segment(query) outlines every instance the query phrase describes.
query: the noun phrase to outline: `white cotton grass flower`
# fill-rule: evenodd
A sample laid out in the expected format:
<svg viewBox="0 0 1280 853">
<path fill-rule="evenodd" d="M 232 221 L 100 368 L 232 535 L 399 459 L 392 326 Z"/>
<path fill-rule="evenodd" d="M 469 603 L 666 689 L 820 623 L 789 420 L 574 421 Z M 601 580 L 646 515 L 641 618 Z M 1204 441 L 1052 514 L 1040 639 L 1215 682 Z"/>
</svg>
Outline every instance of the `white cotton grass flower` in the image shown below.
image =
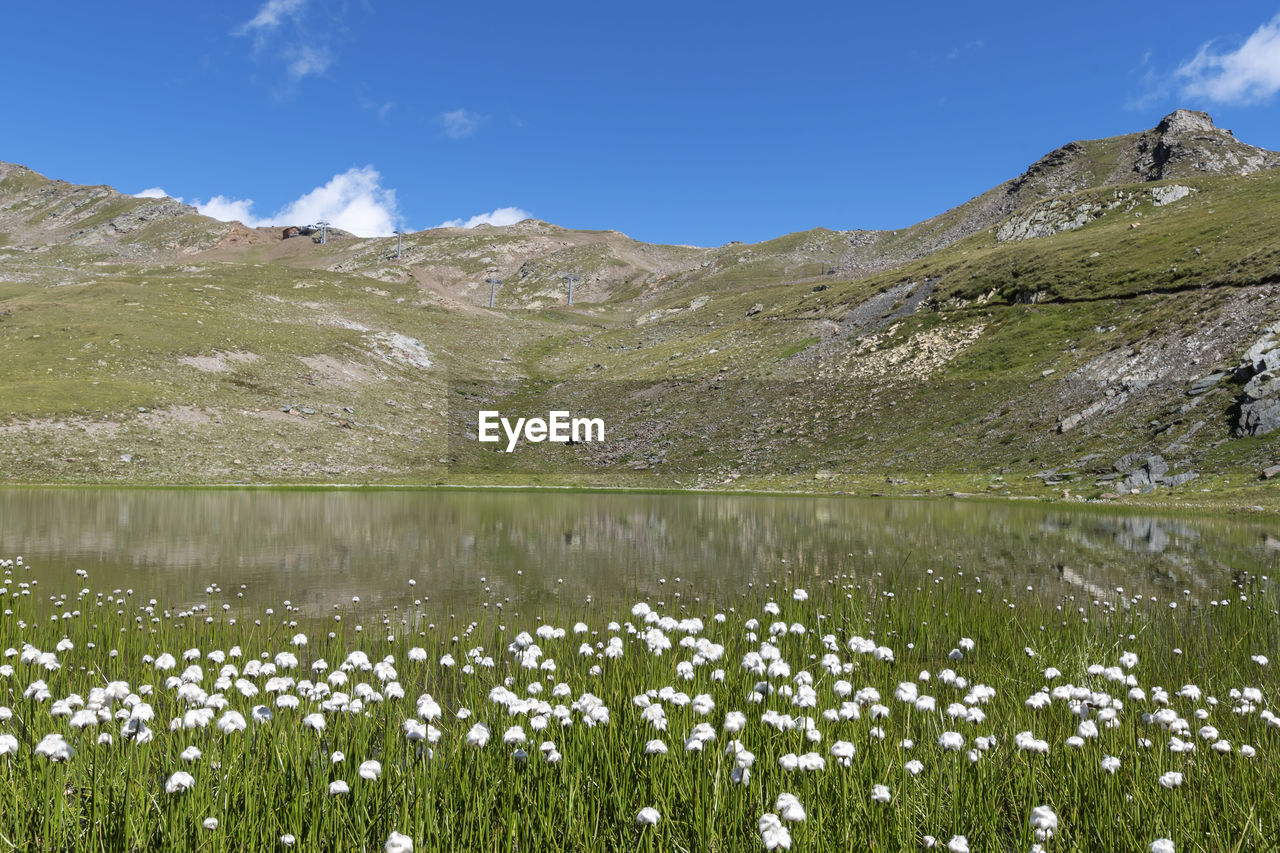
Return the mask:
<svg viewBox="0 0 1280 853">
<path fill-rule="evenodd" d="M 465 739 L 467 745 L 482 748 L 486 745 L 490 737 L 490 730 L 484 723 L 475 723 L 468 732 Z"/>
<path fill-rule="evenodd" d="M 892 798 L 891 790 L 885 785 L 881 784 L 877 784 L 872 787 L 871 797 L 872 801 L 878 803 L 886 804 L 890 802 Z"/>
<path fill-rule="evenodd" d="M 384 845 L 384 853 L 412 853 L 414 849 L 413 841 L 410 837 L 393 830 L 389 835 Z"/>
<path fill-rule="evenodd" d="M 856 748 L 853 743 L 846 741 L 837 741 L 830 747 L 830 753 L 838 764 L 843 767 L 851 767 Z"/>
<path fill-rule="evenodd" d="M 376 781 L 380 776 L 382 772 L 382 766 L 380 762 L 373 759 L 360 763 L 357 773 L 360 778 L 371 781 Z"/>
<path fill-rule="evenodd" d="M 778 816 L 768 812 L 760 818 L 758 826 L 764 846 L 767 850 L 790 849 L 792 839 L 789 831 L 782 823 Z"/>
<path fill-rule="evenodd" d="M 98 715 L 93 710 L 83 709 L 74 713 L 69 721 L 69 726 L 80 730 L 98 725 Z"/>
<path fill-rule="evenodd" d="M 1149 849 L 1150 853 L 1176 853 L 1176 849 L 1172 840 L 1166 838 L 1157 839 L 1151 843 Z"/>
<path fill-rule="evenodd" d="M 217 818 L 213 817 L 203 819 L 202 826 L 205 830 L 212 831 L 216 830 L 218 828 L 219 822 Z"/>
<path fill-rule="evenodd" d="M 947 842 L 947 850 L 951 853 L 970 853 L 970 848 L 967 839 L 964 835 L 955 835 Z"/>
<path fill-rule="evenodd" d="M 202 755 L 201 751 L 193 745 L 186 748 L 179 756 L 181 760 L 189 763 L 193 763 L 199 760 Z"/>
<path fill-rule="evenodd" d="M 654 826 L 658 824 L 661 818 L 659 811 L 653 807 L 643 807 L 638 812 L 636 818 L 636 823 L 643 826 Z"/>
<path fill-rule="evenodd" d="M 331 782 L 328 788 L 328 793 L 331 795 L 344 795 L 350 793 L 350 788 L 347 782 L 343 780 L 336 780 Z"/>
<path fill-rule="evenodd" d="M 1052 695 L 1046 692 L 1038 692 L 1029 697 L 1024 703 L 1027 708 L 1033 710 L 1041 710 L 1052 704 Z"/>
<path fill-rule="evenodd" d="M 0 756 L 11 754 L 17 754 L 19 746 L 17 738 L 11 734 L 5 733 L 0 735 Z"/>
<path fill-rule="evenodd" d="M 1030 817 L 1030 824 L 1038 841 L 1046 841 L 1057 831 L 1059 823 L 1058 817 L 1051 807 L 1044 805 L 1033 808 Z"/>
<path fill-rule="evenodd" d="M 645 750 L 645 754 L 650 755 L 664 755 L 668 754 L 668 748 L 662 740 L 658 739 L 651 739 L 646 743 Z"/>
<path fill-rule="evenodd" d="M 1021 751 L 1025 751 L 1040 754 L 1047 754 L 1049 750 L 1048 740 L 1036 739 L 1030 731 L 1024 731 L 1016 734 L 1014 740 L 1016 748 Z"/>
<path fill-rule="evenodd" d="M 74 755 L 74 750 L 61 734 L 53 733 L 44 737 L 33 750 L 36 754 L 42 756 L 55 763 L 69 761 Z M 16 745 L 13 751 L 16 753 Z"/>
<path fill-rule="evenodd" d="M 293 834 L 285 833 L 280 836 L 280 843 L 286 847 L 292 847 L 296 842 L 296 838 Z"/>
<path fill-rule="evenodd" d="M 1121 763 L 1119 758 L 1108 755 L 1101 760 L 1101 768 L 1106 772 L 1113 775 L 1119 770 Z"/>
<path fill-rule="evenodd" d="M 1171 790 L 1180 786 L 1183 782 L 1184 777 L 1182 773 L 1177 771 L 1169 771 L 1159 777 L 1158 782 L 1163 787 Z"/>
<path fill-rule="evenodd" d="M 184 771 L 177 771 L 169 777 L 165 785 L 165 791 L 169 794 L 180 794 L 185 792 L 194 786 L 194 778 L 191 774 Z"/>
<path fill-rule="evenodd" d="M 783 793 L 778 796 L 775 807 L 783 821 L 792 822 L 802 822 L 806 820 L 806 812 L 797 797 L 789 793 Z"/>
<path fill-rule="evenodd" d="M 694 727 L 689 736 L 685 742 L 686 751 L 702 751 L 704 745 L 716 738 L 715 730 L 710 724 L 704 723 L 700 723 Z"/>
<path fill-rule="evenodd" d="M 247 728 L 247 723 L 244 716 L 239 712 L 232 710 L 226 710 L 217 723 L 218 729 L 225 734 L 243 731 Z"/>
</svg>

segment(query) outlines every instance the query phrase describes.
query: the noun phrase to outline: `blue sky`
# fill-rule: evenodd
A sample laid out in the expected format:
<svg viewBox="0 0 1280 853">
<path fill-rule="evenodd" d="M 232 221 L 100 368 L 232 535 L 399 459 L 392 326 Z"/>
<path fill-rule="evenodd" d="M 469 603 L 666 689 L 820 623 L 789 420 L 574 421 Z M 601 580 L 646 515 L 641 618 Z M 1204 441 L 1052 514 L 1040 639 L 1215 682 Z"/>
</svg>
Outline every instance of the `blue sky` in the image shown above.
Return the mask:
<svg viewBox="0 0 1280 853">
<path fill-rule="evenodd" d="M 255 0 L 217 3 L 8 4 L 0 37 L 0 71 L 5 79 L 0 157 L 76 183 L 106 183 L 128 193 L 157 187 L 215 214 L 271 223 L 325 217 L 363 234 L 532 215 L 567 227 L 617 229 L 645 241 L 717 245 L 732 240 L 756 241 L 815 226 L 842 228 L 899 228 L 954 206 L 1010 177 L 1062 142 L 1147 129 L 1178 105 L 1207 110 L 1245 142 L 1280 149 L 1280 1 L 1269 3 L 1029 3 L 645 3 L 394 3 L 375 0 Z"/>
</svg>

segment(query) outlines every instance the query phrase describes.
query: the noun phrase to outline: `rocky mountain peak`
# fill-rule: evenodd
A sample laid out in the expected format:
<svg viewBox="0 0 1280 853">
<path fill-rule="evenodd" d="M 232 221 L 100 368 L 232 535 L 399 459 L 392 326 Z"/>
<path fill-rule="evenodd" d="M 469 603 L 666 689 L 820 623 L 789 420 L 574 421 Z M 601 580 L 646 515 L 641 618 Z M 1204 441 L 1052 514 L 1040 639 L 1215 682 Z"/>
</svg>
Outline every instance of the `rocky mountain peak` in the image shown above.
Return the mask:
<svg viewBox="0 0 1280 853">
<path fill-rule="evenodd" d="M 1115 177 L 1151 181 L 1188 176 L 1195 173 L 1234 174 L 1242 175 L 1280 166 L 1280 153 L 1248 145 L 1237 140 L 1231 131 L 1217 127 L 1207 113 L 1179 108 L 1164 117 L 1155 128 L 1139 134 L 1132 149 L 1125 158 L 1132 157 L 1132 167 L 1128 175 L 1113 173 Z"/>
<path fill-rule="evenodd" d="M 1156 131 L 1162 134 L 1177 134 L 1195 131 L 1219 131 L 1209 114 L 1205 112 L 1185 109 L 1177 109 L 1164 117 L 1156 127 Z M 1230 135 L 1231 131 L 1221 131 Z"/>
<path fill-rule="evenodd" d="M 1217 127 L 1209 113 L 1179 108 L 1163 117 L 1155 127 L 1141 132 L 1104 138 L 1069 142 L 1040 157 L 1021 174 L 951 210 L 909 228 L 910 246 L 895 248 L 894 262 L 923 256 L 997 224 L 1017 211 L 1087 189 L 1174 179 L 1190 179 L 1202 174 L 1245 175 L 1280 166 L 1280 153 L 1242 143 L 1228 130 Z M 862 268 L 884 268 L 881 259 L 861 260 Z"/>
</svg>

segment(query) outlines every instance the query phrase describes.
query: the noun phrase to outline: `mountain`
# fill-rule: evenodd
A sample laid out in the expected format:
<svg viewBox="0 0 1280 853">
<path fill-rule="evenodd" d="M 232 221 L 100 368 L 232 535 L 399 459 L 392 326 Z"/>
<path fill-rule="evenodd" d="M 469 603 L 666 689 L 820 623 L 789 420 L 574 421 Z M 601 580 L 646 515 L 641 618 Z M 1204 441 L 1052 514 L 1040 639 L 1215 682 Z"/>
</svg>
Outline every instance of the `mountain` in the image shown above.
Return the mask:
<svg viewBox="0 0 1280 853">
<path fill-rule="evenodd" d="M 1204 113 L 1178 110 L 1144 133 L 1064 144 L 1004 183 L 941 215 L 900 231 L 805 231 L 764 242 L 707 247 L 649 245 L 617 232 L 570 230 L 532 219 L 507 227 L 433 229 L 396 238 L 362 239 L 331 230 L 328 242 L 213 220 L 172 199 L 144 199 L 48 179 L 20 166 L 0 163 L 0 470 L 13 482 L 493 482 L 910 492 L 952 491 L 1090 497 L 1148 493 L 1174 500 L 1268 501 L 1259 473 L 1280 461 L 1280 345 L 1280 154 L 1241 143 Z M 529 446 L 507 455 L 467 437 L 478 407 L 529 414 L 559 409 L 598 413 L 610 428 L 605 444 Z M 570 274 L 576 276 L 573 307 L 565 305 Z"/>
</svg>

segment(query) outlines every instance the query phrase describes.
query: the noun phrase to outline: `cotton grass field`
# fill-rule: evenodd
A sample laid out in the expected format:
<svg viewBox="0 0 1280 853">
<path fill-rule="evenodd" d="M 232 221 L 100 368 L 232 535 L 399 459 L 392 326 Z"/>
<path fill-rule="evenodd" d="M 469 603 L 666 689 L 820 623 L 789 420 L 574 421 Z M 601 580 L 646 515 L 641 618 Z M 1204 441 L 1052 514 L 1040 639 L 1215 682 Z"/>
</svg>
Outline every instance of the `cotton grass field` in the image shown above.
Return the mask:
<svg viewBox="0 0 1280 853">
<path fill-rule="evenodd" d="M 984 588 L 981 574 L 933 571 L 894 581 L 857 565 L 826 580 L 777 568 L 776 577 L 713 600 L 675 577 L 620 607 L 583 600 L 537 613 L 478 591 L 474 613 L 438 613 L 420 587 L 415 605 L 385 611 L 352 599 L 325 615 L 305 614 L 286 601 L 251 605 L 253 591 L 210 585 L 199 602 L 155 602 L 145 590 L 98 589 L 88 571 L 54 578 L 16 558 L 4 560 L 0 631 L 0 846 L 24 850 L 673 850 L 1224 851 L 1275 850 L 1280 836 L 1280 723 L 1274 658 L 1280 629 L 1274 581 L 1239 571 L 1220 600 L 1169 587 L 1164 596 L 1079 587 L 1049 577 L 1035 589 Z"/>
</svg>

